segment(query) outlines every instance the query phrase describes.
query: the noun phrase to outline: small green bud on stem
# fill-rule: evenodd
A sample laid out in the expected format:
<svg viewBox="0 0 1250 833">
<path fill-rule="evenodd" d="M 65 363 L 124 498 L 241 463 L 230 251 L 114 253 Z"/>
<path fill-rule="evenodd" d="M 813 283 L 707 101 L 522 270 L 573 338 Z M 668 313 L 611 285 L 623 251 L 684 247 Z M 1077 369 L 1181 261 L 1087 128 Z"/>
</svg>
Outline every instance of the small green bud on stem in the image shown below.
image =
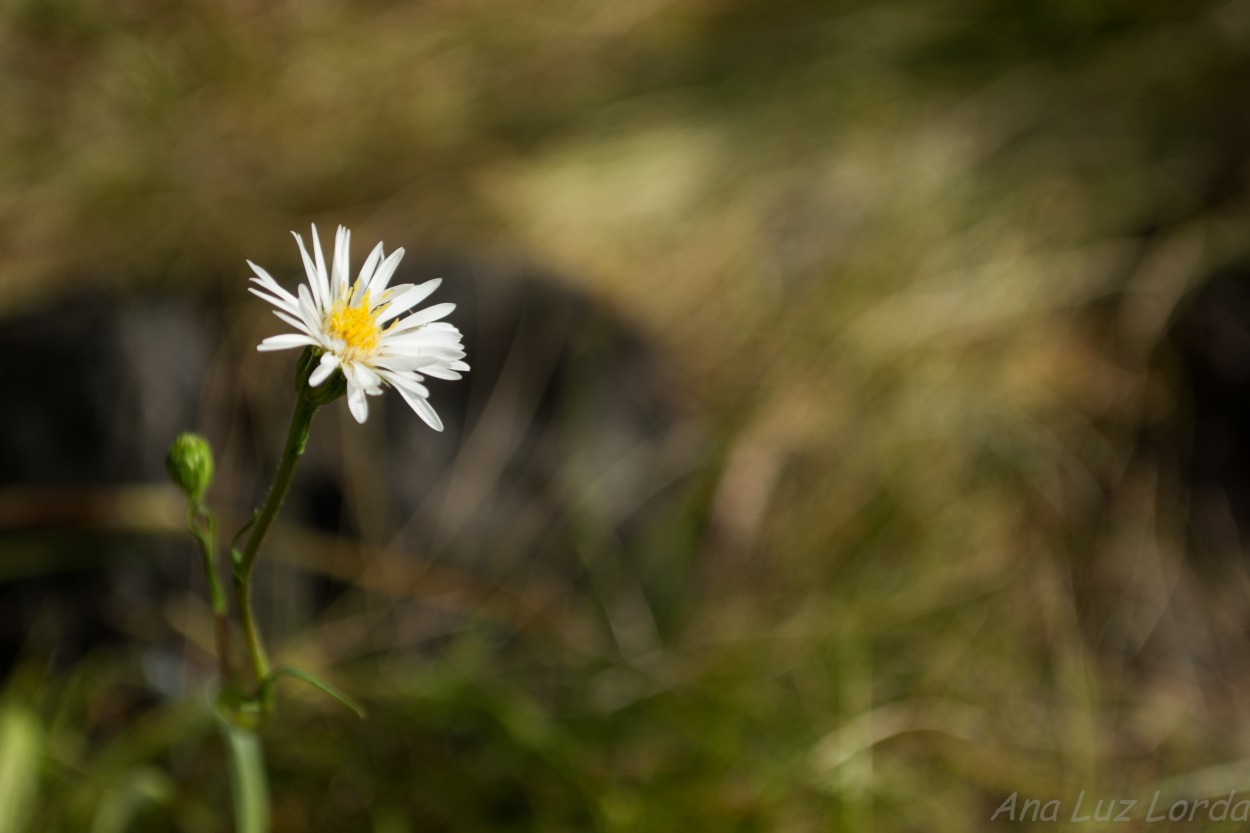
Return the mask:
<svg viewBox="0 0 1250 833">
<path fill-rule="evenodd" d="M 184 432 L 175 439 L 168 453 L 166 465 L 170 477 L 186 495 L 188 529 L 199 545 L 205 577 L 215 618 L 217 651 L 222 685 L 229 685 L 231 674 L 229 651 L 228 606 L 217 572 L 216 535 L 216 517 L 204 502 L 204 497 L 213 480 L 214 465 L 211 447 L 207 439 L 198 433 Z"/>
<path fill-rule="evenodd" d="M 213 478 L 214 466 L 211 447 L 207 439 L 198 433 L 184 432 L 177 437 L 171 446 L 166 461 L 167 470 L 171 479 L 177 484 L 186 495 L 190 503 L 195 506 L 200 506 Z"/>
</svg>

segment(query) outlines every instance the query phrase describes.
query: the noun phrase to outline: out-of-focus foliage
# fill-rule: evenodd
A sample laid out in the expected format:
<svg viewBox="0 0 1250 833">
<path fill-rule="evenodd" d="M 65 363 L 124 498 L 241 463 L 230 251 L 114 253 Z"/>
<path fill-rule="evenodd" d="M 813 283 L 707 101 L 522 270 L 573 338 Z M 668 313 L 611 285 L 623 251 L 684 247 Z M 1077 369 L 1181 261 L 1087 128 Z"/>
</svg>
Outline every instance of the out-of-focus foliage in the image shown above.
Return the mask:
<svg viewBox="0 0 1250 833">
<path fill-rule="evenodd" d="M 385 587 L 362 588 L 359 608 L 333 611 L 276 649 L 318 666 L 369 708 L 366 723 L 292 686 L 266 735 L 276 830 L 846 830 L 980 830 L 1009 792 L 1033 797 L 1211 795 L 1246 786 L 1250 586 L 1236 558 L 1205 585 L 1186 562 L 1186 507 L 1172 467 L 1139 453 L 1141 433 L 1174 415 L 1178 393 L 1151 363 L 1185 294 L 1248 249 L 1250 3 L 730 0 L 603 2 L 113 3 L 25 0 L 0 11 L 0 305 L 10 309 L 89 280 L 124 288 L 242 280 L 242 259 L 293 263 L 283 231 L 312 219 L 368 226 L 373 238 L 541 262 L 642 330 L 672 366 L 679 400 L 711 436 L 714 449 L 675 510 L 652 520 L 627 560 L 650 570 L 648 587 L 593 604 L 599 583 L 632 588 L 628 573 L 588 565 L 591 601 L 545 629 L 510 629 L 465 603 L 439 652 L 413 652 L 401 605 L 390 599 L 394 627 L 371 629 Z M 16 679 L 0 718 L 0 783 L 43 830 L 220 829 L 228 794 L 224 746 L 195 695 L 160 700 L 139 681 L 160 677 L 138 649 L 88 658 L 71 677 Z M 192 598 L 153 601 L 195 641 L 207 632 L 204 606 Z M 10 757 L 43 748 L 39 786 L 9 768 Z"/>
</svg>

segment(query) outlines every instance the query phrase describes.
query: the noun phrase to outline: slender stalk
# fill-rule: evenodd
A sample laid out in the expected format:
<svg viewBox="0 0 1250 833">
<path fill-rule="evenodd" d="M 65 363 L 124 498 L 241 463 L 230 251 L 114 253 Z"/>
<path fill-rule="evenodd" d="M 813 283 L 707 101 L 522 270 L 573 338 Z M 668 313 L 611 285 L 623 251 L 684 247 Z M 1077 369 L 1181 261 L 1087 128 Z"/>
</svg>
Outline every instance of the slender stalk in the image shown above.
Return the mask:
<svg viewBox="0 0 1250 833">
<path fill-rule="evenodd" d="M 216 538 L 216 519 L 212 512 L 202 506 L 190 506 L 189 511 L 189 526 L 200 547 L 205 580 L 208 587 L 215 625 L 215 643 L 222 687 L 229 686 L 232 674 L 230 658 L 229 639 L 228 604 L 218 576 Z"/>
<path fill-rule="evenodd" d="M 235 833 L 267 833 L 270 828 L 270 801 L 262 747 L 255 731 L 226 723 L 225 732 L 230 746 L 230 776 L 235 814 Z"/>
<path fill-rule="evenodd" d="M 244 547 L 233 566 L 236 603 L 258 689 L 262 686 L 269 674 L 269 665 L 264 646 L 252 611 L 252 574 L 261 544 L 287 493 L 296 466 L 305 449 L 316 406 L 300 393 L 293 412 L 284 449 L 265 503 L 257 514 Z"/>
</svg>

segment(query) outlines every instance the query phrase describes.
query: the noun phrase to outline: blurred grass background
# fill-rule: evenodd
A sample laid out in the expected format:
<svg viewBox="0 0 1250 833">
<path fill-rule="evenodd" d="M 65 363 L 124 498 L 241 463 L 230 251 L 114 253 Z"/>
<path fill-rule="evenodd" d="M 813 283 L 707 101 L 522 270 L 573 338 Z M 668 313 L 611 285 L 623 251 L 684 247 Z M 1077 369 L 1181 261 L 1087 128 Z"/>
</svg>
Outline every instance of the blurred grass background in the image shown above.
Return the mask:
<svg viewBox="0 0 1250 833">
<path fill-rule="evenodd" d="M 544 628 L 517 627 L 488 604 L 496 588 L 456 600 L 434 648 L 401 627 L 372 630 L 377 604 L 436 605 L 428 593 L 398 603 L 376 574 L 330 614 L 297 624 L 277 649 L 332 678 L 370 708 L 368 722 L 293 687 L 266 733 L 276 830 L 951 831 L 980 830 L 1008 794 L 1045 798 L 1213 795 L 1250 787 L 1247 685 L 1250 588 L 1235 510 L 1215 500 L 1221 534 L 1194 539 L 1186 468 L 1187 384 L 1168 339 L 1190 296 L 1247 257 L 1250 3 L 739 0 L 287 3 L 13 0 L 0 11 L 0 313 L 16 314 L 82 291 L 243 293 L 245 257 L 290 280 L 298 271 L 286 230 L 344 221 L 366 240 L 537 265 L 639 333 L 665 370 L 655 384 L 704 440 L 678 494 L 625 544 L 649 591 L 636 593 L 621 571 L 595 570 Z M 221 831 L 228 797 L 223 746 L 196 690 L 160 697 L 140 632 L 131 644 L 102 646 L 67 669 L 49 666 L 37 640 L 10 675 L 0 726 L 0 829 Z M 188 639 L 185 662 L 204 671 L 204 609 L 193 588 L 150 605 Z M 130 484 L 116 493 L 155 535 L 177 530 L 163 498 Z M 308 542 L 273 557 L 307 564 Z"/>
</svg>

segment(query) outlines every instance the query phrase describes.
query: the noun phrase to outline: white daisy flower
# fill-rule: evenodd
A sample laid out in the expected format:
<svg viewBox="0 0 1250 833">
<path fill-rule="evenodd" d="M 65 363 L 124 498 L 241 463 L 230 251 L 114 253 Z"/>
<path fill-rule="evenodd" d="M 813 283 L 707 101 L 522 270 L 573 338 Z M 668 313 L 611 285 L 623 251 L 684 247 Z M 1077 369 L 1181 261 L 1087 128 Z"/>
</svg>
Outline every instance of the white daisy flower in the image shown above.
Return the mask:
<svg viewBox="0 0 1250 833">
<path fill-rule="evenodd" d="M 274 314 L 299 332 L 264 338 L 257 350 L 268 351 L 310 346 L 321 353 L 319 366 L 309 376 L 309 384 L 317 388 L 339 369 L 345 378 L 349 410 L 358 423 L 364 423 L 368 414 L 367 396 L 382 394 L 383 382 L 395 388 L 409 405 L 432 428 L 442 431 L 442 422 L 428 401 L 429 390 L 422 384 L 425 376 L 455 380 L 468 368 L 458 328 L 442 321 L 456 306 L 446 302 L 410 312 L 440 285 L 441 278 L 413 284 L 388 285 L 405 251 L 401 248 L 384 257 L 382 243 L 373 248 L 354 282 L 349 279 L 349 229 L 338 226 L 331 270 L 327 270 L 315 224 L 312 229 L 313 255 L 311 259 L 300 235 L 293 232 L 301 253 L 308 280 L 294 295 L 282 288 L 265 270 L 248 260 L 256 276 L 248 290 L 275 306 Z"/>
</svg>

